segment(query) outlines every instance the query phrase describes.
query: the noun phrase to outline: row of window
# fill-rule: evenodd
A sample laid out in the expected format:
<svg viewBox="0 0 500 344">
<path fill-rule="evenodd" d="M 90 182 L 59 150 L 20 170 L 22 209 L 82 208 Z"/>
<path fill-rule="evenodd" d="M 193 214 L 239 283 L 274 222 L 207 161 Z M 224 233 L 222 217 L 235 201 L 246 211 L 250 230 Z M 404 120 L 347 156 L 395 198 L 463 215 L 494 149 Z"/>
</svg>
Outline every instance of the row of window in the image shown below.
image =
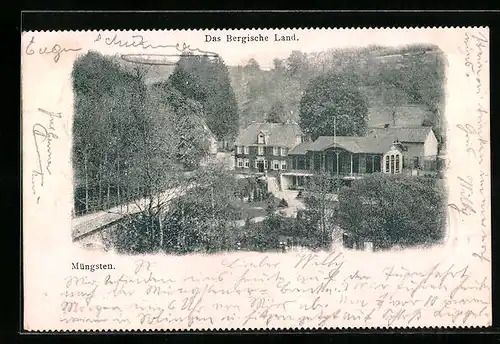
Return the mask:
<svg viewBox="0 0 500 344">
<path fill-rule="evenodd" d="M 399 154 L 394 154 L 390 155 L 385 156 L 385 172 L 394 174 L 395 173 L 400 173 L 401 171 L 400 164 L 400 160 L 401 158 Z"/>
<path fill-rule="evenodd" d="M 276 156 L 286 156 L 286 148 L 280 147 L 273 147 L 273 155 Z M 244 154 L 248 155 L 249 153 L 249 146 L 236 146 L 237 155 L 238 154 Z M 258 155 L 264 155 L 264 151 L 265 147 L 263 146 L 258 146 Z"/>
<path fill-rule="evenodd" d="M 277 170 L 284 170 L 287 168 L 287 164 L 286 160 L 272 160 L 271 167 L 272 169 Z M 256 159 L 255 161 L 254 159 L 254 168 L 259 169 L 259 167 L 261 167 L 266 170 L 269 169 L 269 161 L 267 160 L 260 160 Z M 250 160 L 248 159 L 238 158 L 237 161 L 237 167 L 240 168 L 250 168 Z"/>
</svg>

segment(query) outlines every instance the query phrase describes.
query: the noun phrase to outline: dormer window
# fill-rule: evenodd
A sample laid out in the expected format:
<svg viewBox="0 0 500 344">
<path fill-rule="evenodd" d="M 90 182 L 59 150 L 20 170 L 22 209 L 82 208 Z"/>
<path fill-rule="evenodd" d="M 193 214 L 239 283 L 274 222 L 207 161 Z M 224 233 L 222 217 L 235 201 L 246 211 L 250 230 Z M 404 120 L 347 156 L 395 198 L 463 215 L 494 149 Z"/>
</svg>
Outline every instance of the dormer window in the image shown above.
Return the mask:
<svg viewBox="0 0 500 344">
<path fill-rule="evenodd" d="M 258 143 L 261 144 L 265 144 L 265 135 L 263 133 L 259 133 L 258 138 Z"/>
</svg>

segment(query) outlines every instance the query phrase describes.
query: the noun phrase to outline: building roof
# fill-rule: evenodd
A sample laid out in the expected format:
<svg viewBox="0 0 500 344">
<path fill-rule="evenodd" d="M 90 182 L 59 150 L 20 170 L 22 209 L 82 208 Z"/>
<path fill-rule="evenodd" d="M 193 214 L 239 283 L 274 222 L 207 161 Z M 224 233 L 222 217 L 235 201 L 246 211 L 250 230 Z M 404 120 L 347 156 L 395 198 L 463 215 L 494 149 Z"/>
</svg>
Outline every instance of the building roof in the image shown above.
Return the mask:
<svg viewBox="0 0 500 344">
<path fill-rule="evenodd" d="M 413 105 L 400 105 L 388 106 L 386 103 L 375 102 L 370 105 L 368 111 L 368 124 L 372 127 L 382 127 L 386 124 L 390 124 L 391 126 L 404 127 L 420 127 L 423 121 L 431 115 L 428 110 L 421 106 Z M 390 97 L 394 99 L 401 99 L 405 96 L 396 89 Z"/>
<path fill-rule="evenodd" d="M 373 136 L 382 138 L 385 137 L 390 137 L 400 141 L 400 142 L 415 143 L 424 143 L 432 129 L 431 127 L 406 128 L 402 127 L 390 127 L 388 128 L 373 128 L 368 132 L 367 136 Z"/>
<path fill-rule="evenodd" d="M 303 142 L 293 148 L 294 149 L 289 150 L 288 155 L 302 155 L 306 154 L 307 151 L 310 150 L 310 146 L 311 146 L 313 142 L 309 142 L 305 141 L 307 142 Z"/>
<path fill-rule="evenodd" d="M 298 124 L 292 123 L 253 123 L 241 131 L 235 141 L 235 145 L 252 145 L 257 143 L 257 138 L 259 133 L 262 132 L 266 135 L 266 145 L 277 146 L 291 148 L 295 147 L 297 144 L 297 136 L 301 136 L 302 132 Z"/>
<path fill-rule="evenodd" d="M 366 135 L 361 137 L 355 136 L 321 136 L 307 147 L 306 150 L 313 151 L 322 151 L 329 148 L 339 147 L 344 149 L 353 153 L 383 153 L 387 152 L 395 141 L 399 141 L 403 143 L 423 143 L 432 130 L 429 126 L 425 128 L 381 128 L 371 129 Z"/>
<path fill-rule="evenodd" d="M 362 137 L 344 136 L 339 136 L 335 137 L 331 136 L 321 136 L 311 146 L 309 150 L 312 151 L 322 151 L 329 148 L 333 148 L 337 147 L 342 148 L 353 153 L 384 153 L 388 151 L 394 140 L 387 138 Z"/>
</svg>

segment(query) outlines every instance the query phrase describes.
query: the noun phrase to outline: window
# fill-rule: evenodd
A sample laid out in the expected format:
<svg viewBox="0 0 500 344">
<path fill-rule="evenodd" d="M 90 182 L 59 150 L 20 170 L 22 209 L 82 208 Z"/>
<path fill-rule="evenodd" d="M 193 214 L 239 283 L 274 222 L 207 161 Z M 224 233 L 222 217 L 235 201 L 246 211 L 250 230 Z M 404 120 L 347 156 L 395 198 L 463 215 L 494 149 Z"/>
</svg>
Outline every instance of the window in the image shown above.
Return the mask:
<svg viewBox="0 0 500 344">
<path fill-rule="evenodd" d="M 274 156 L 278 156 L 279 154 L 279 147 L 273 147 L 273 154 Z"/>
<path fill-rule="evenodd" d="M 281 147 L 281 156 L 286 156 L 286 155 L 285 152 L 286 154 L 285 148 Z"/>
<path fill-rule="evenodd" d="M 254 168 L 258 169 L 256 168 L 258 168 L 258 163 L 260 161 L 256 159 L 255 161 Z"/>
<path fill-rule="evenodd" d="M 236 146 L 237 155 L 238 154 L 242 154 L 242 147 L 240 146 Z"/>
<path fill-rule="evenodd" d="M 382 170 L 382 156 L 378 155 L 375 155 L 373 158 L 373 172 L 381 172 Z"/>
<path fill-rule="evenodd" d="M 279 161 L 277 160 L 273 160 L 273 169 L 275 170 L 279 170 Z"/>
<path fill-rule="evenodd" d="M 248 146 L 244 146 L 244 154 L 248 155 L 249 153 L 249 147 Z"/>
<path fill-rule="evenodd" d="M 306 164 L 306 162 L 304 158 L 302 157 L 298 157 L 296 161 L 296 169 L 301 170 L 305 170 L 307 169 Z"/>
<path fill-rule="evenodd" d="M 268 166 L 269 164 L 267 160 L 266 159 L 264 162 L 264 167 L 266 170 L 270 167 Z"/>
<path fill-rule="evenodd" d="M 285 160 L 282 160 L 281 163 L 281 168 L 282 170 L 286 170 L 287 166 L 287 164 Z"/>
<path fill-rule="evenodd" d="M 244 166 L 245 168 L 249 168 L 250 166 L 249 159 L 244 159 Z"/>
<path fill-rule="evenodd" d="M 258 146 L 258 155 L 264 155 L 264 147 L 262 146 Z"/>
<path fill-rule="evenodd" d="M 367 155 L 366 158 L 366 173 L 373 173 L 374 171 L 374 159 L 372 155 Z"/>
<path fill-rule="evenodd" d="M 242 168 L 243 166 L 243 159 L 239 158 L 237 160 L 237 166 L 238 168 Z"/>
<path fill-rule="evenodd" d="M 265 143 L 265 139 L 264 134 L 262 134 L 262 133 L 258 135 L 258 142 L 259 144 L 263 144 Z"/>
<path fill-rule="evenodd" d="M 413 168 L 419 168 L 419 157 L 413 157 Z"/>
<path fill-rule="evenodd" d="M 400 173 L 401 171 L 401 158 L 400 154 L 393 154 L 389 155 L 385 155 L 385 168 L 384 172 L 387 173 L 393 173 L 391 174 Z"/>
<path fill-rule="evenodd" d="M 360 168 L 359 163 L 361 158 L 360 156 L 356 154 L 357 155 L 353 155 L 352 162 L 353 160 L 353 169 L 352 167 L 353 173 L 358 173 L 360 172 Z"/>
</svg>

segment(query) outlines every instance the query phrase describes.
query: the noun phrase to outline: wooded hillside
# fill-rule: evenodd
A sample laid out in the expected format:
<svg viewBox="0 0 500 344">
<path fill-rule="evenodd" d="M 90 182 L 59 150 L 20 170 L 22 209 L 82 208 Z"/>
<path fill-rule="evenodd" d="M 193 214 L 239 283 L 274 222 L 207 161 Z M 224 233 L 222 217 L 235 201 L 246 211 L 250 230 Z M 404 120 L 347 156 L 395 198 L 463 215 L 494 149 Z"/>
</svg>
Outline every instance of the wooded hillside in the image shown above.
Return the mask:
<svg viewBox="0 0 500 344">
<path fill-rule="evenodd" d="M 315 54 L 307 54 L 295 51 L 285 60 L 276 59 L 271 70 L 261 70 L 256 62 L 251 60 L 246 66 L 230 67 L 231 80 L 236 96 L 240 112 L 240 126 L 244 127 L 252 121 L 264 121 L 274 103 L 282 103 L 288 120 L 298 122 L 300 101 L 309 82 L 319 75 L 331 72 L 345 76 L 358 85 L 362 93 L 367 99 L 369 109 L 368 124 L 373 127 L 393 122 L 392 113 L 396 112 L 396 124 L 402 126 L 417 126 L 423 123 L 435 126 L 440 133 L 442 126 L 441 114 L 444 103 L 444 83 L 445 63 L 444 56 L 436 46 L 420 45 L 413 45 L 399 48 L 388 48 L 377 46 L 352 49 L 333 49 Z"/>
<path fill-rule="evenodd" d="M 436 45 L 410 45 L 401 47 L 393 47 L 371 46 L 362 48 L 342 49 L 332 49 L 317 53 L 307 54 L 295 50 L 287 59 L 275 59 L 271 70 L 262 70 L 256 60 L 250 60 L 245 66 L 228 66 L 230 80 L 237 102 L 239 114 L 239 127 L 243 128 L 253 121 L 265 121 L 275 108 L 282 109 L 284 119 L 299 122 L 299 113 L 300 101 L 308 84 L 319 75 L 330 72 L 344 75 L 357 84 L 362 94 L 367 98 L 368 108 L 368 126 L 381 126 L 387 123 L 393 124 L 393 112 L 398 126 L 418 126 L 424 124 L 434 126 L 438 135 L 443 133 L 442 117 L 444 101 L 445 57 Z M 175 68 L 172 66 L 155 66 L 148 69 L 145 82 L 152 84 L 167 80 Z"/>
</svg>

